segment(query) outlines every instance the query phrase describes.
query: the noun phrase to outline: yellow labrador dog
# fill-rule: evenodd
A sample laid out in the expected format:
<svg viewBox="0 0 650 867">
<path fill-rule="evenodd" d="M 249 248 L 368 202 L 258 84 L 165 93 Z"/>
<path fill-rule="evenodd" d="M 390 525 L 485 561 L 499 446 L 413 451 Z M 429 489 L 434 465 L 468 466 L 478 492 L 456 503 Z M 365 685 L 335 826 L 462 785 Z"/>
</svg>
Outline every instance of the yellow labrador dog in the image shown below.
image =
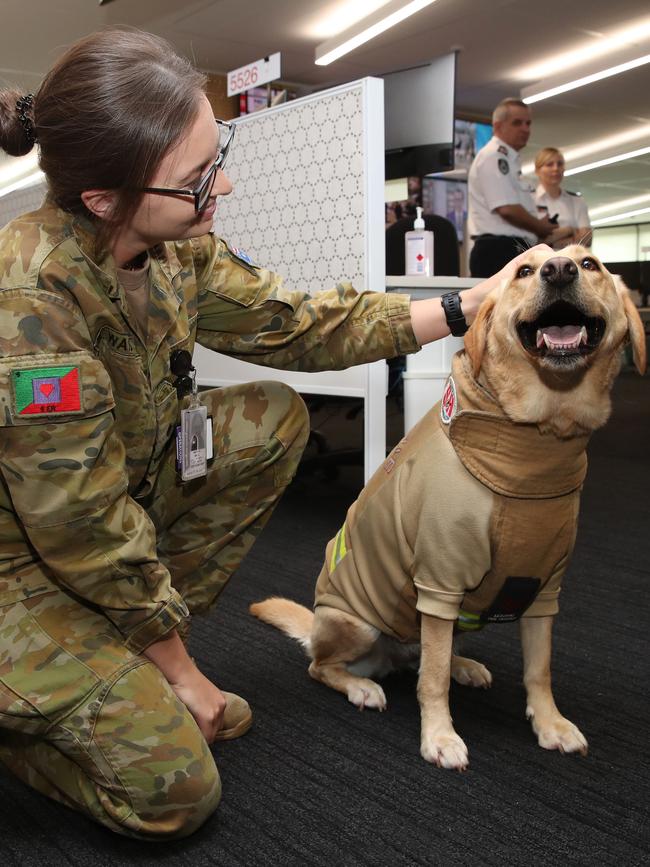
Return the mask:
<svg viewBox="0 0 650 867">
<path fill-rule="evenodd" d="M 542 748 L 586 754 L 588 744 L 578 728 L 558 712 L 550 686 L 551 630 L 561 583 L 574 544 L 580 492 L 586 469 L 585 447 L 591 432 L 604 424 L 610 413 L 610 389 L 620 367 L 622 345 L 630 340 L 638 372 L 645 371 L 645 338 L 641 320 L 624 286 L 586 249 L 572 245 L 550 258 L 544 250 L 531 250 L 513 278 L 488 295 L 465 339 L 465 350 L 456 355 L 443 398 L 394 449 L 349 510 L 343 527 L 329 544 L 317 587 L 314 613 L 287 599 L 273 598 L 251 605 L 251 613 L 300 641 L 311 658 L 310 676 L 343 693 L 358 707 L 386 708 L 385 692 L 374 680 L 397 668 L 419 664 L 418 694 L 421 710 L 421 754 L 425 760 L 446 768 L 465 769 L 469 761 L 466 746 L 452 725 L 448 697 L 450 677 L 463 684 L 488 687 L 492 676 L 481 663 L 452 654 L 453 631 L 476 631 L 491 623 L 520 620 L 528 716 Z"/>
</svg>

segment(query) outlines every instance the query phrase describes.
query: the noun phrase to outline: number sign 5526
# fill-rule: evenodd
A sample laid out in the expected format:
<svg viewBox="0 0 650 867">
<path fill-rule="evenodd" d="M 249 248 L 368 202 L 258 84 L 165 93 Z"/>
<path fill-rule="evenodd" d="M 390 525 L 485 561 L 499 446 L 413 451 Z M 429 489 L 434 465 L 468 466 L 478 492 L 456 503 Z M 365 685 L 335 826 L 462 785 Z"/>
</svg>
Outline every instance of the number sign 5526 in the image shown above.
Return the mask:
<svg viewBox="0 0 650 867">
<path fill-rule="evenodd" d="M 228 96 L 232 96 L 254 87 L 280 78 L 280 52 L 241 67 L 228 73 Z"/>
</svg>

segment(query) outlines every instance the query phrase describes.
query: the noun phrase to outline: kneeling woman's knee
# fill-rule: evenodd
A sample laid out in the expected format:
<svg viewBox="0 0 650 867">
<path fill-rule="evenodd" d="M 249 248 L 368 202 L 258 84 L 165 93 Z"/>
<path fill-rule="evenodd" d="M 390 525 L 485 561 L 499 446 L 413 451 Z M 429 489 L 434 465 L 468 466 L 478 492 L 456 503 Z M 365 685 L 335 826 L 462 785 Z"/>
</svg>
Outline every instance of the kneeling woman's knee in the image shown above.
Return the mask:
<svg viewBox="0 0 650 867">
<path fill-rule="evenodd" d="M 269 402 L 269 406 L 274 408 L 276 415 L 276 431 L 284 434 L 284 438 L 292 442 L 296 440 L 306 440 L 308 435 L 310 423 L 309 413 L 301 396 L 291 387 L 283 382 L 273 381 L 263 381 L 261 385 Z"/>
<path fill-rule="evenodd" d="M 221 782 L 212 754 L 195 721 L 155 666 L 149 663 L 127 668 L 117 677 L 104 702 L 95 724 L 93 748 L 100 766 L 105 763 L 109 782 L 96 785 L 97 799 L 89 805 L 92 815 L 101 822 L 119 833 L 143 839 L 168 839 L 187 836 L 201 826 L 217 807 L 221 796 Z"/>
<path fill-rule="evenodd" d="M 206 745 L 207 761 L 202 756 L 187 760 L 181 756 L 176 771 L 153 777 L 153 788 L 143 791 L 128 822 L 129 832 L 134 836 L 144 839 L 176 839 L 188 836 L 198 829 L 215 811 L 221 799 L 221 781 L 214 761 Z"/>
</svg>

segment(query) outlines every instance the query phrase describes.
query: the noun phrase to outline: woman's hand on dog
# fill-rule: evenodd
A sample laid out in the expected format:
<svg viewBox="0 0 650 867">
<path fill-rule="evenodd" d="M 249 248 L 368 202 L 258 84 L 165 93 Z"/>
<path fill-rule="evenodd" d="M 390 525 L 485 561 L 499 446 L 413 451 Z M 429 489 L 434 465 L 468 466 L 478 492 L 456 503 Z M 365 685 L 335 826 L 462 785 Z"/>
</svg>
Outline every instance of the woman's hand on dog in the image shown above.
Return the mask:
<svg viewBox="0 0 650 867">
<path fill-rule="evenodd" d="M 483 300 L 504 281 L 510 281 L 516 274 L 518 270 L 527 260 L 532 251 L 542 251 L 551 256 L 555 253 L 552 248 L 545 244 L 540 244 L 521 253 L 494 275 L 471 288 L 460 292 L 462 311 L 469 325 L 473 321 Z M 420 346 L 424 345 L 449 335 L 450 331 L 439 298 L 431 298 L 424 300 L 412 301 L 410 307 L 412 328 Z"/>
<path fill-rule="evenodd" d="M 490 293 L 504 282 L 510 282 L 516 275 L 520 267 L 530 260 L 530 253 L 541 252 L 552 256 L 556 253 L 548 244 L 539 244 L 524 251 L 509 262 L 498 272 L 470 289 L 460 292 L 463 311 L 470 325 L 481 304 Z"/>
</svg>

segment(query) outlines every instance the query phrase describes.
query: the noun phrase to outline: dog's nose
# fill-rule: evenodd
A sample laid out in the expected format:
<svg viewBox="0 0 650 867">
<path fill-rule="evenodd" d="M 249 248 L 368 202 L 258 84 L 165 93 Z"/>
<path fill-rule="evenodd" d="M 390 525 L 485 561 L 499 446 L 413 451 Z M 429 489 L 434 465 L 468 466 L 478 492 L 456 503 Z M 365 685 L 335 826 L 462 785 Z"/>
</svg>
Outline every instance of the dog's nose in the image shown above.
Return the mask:
<svg viewBox="0 0 650 867">
<path fill-rule="evenodd" d="M 573 282 L 578 274 L 578 269 L 575 263 L 570 259 L 566 257 L 555 257 L 546 261 L 542 267 L 540 272 L 542 279 L 553 287 L 561 289 Z"/>
</svg>

